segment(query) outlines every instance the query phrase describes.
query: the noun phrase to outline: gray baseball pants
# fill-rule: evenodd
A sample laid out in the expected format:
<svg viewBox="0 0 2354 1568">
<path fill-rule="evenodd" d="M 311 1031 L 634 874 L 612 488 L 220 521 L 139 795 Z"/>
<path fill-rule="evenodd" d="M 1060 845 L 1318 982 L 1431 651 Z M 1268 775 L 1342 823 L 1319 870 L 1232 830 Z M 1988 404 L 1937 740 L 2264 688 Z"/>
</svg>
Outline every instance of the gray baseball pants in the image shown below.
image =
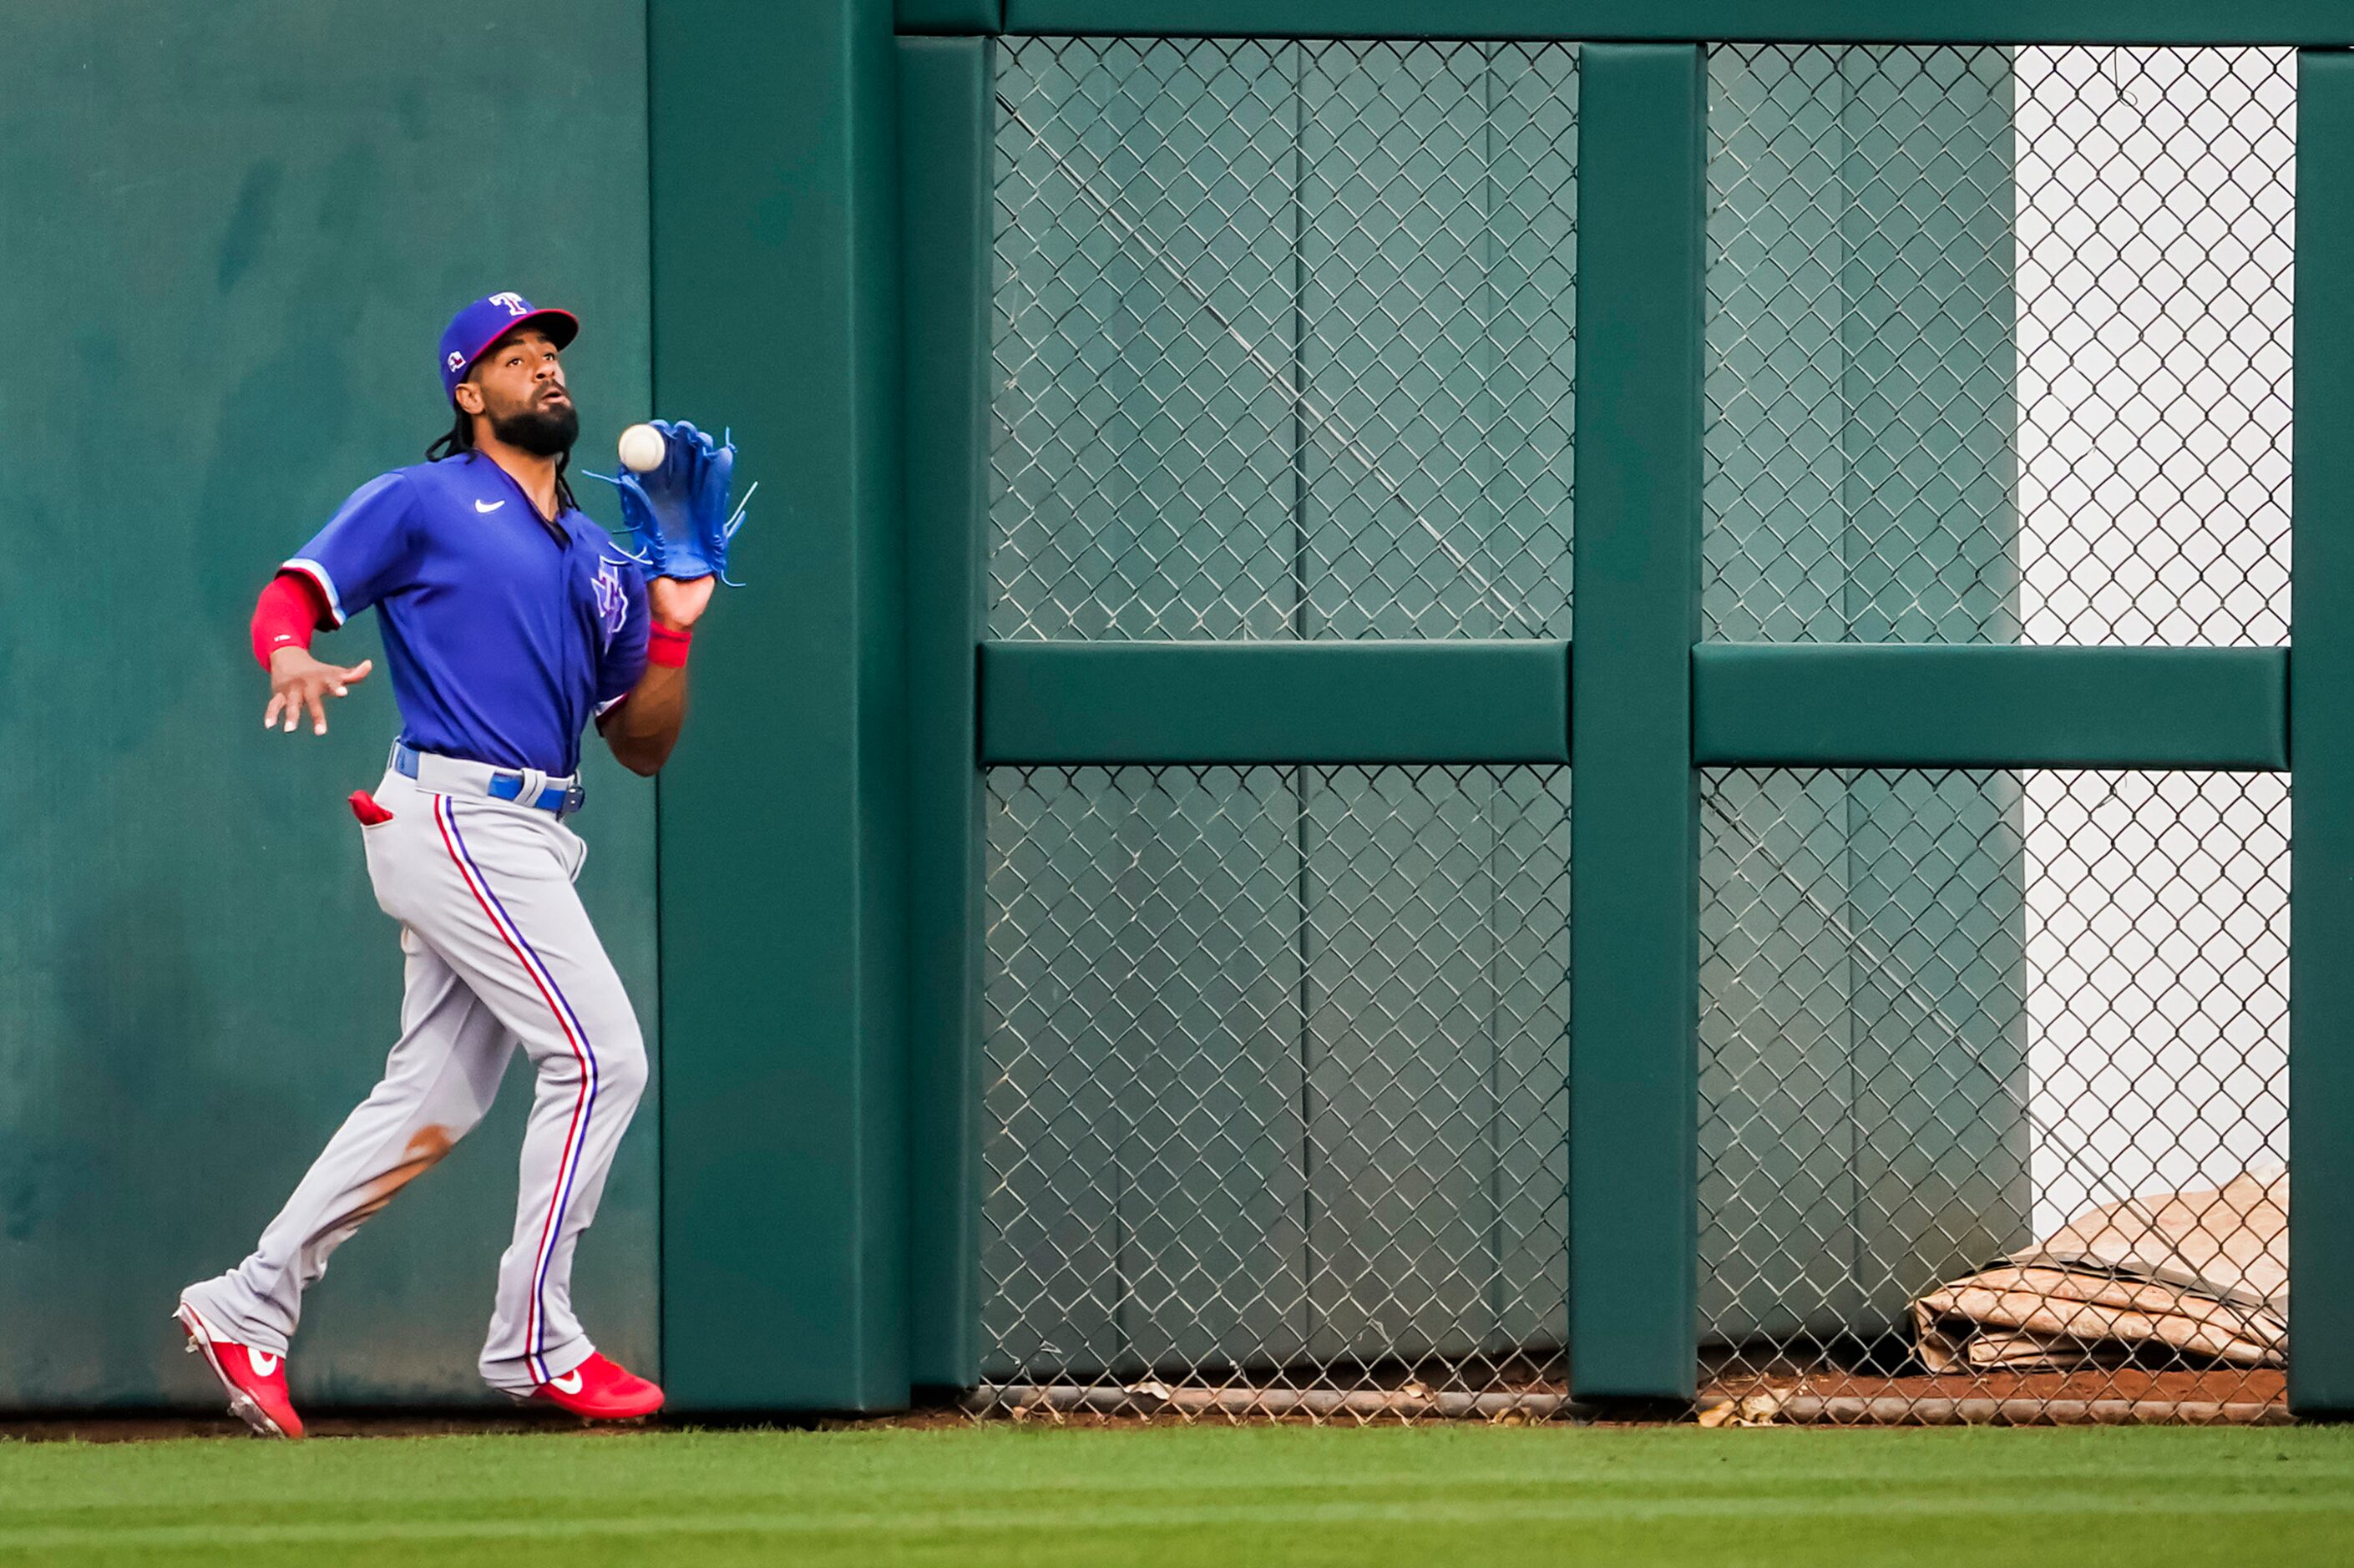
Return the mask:
<svg viewBox="0 0 2354 1568">
<path fill-rule="evenodd" d="M 299 1320 L 302 1291 L 324 1275 L 330 1255 L 406 1183 L 431 1167 L 485 1115 L 518 1043 L 535 1066 L 537 1084 L 523 1145 L 515 1230 L 500 1265 L 493 1316 L 479 1366 L 492 1386 L 521 1394 L 571 1371 L 594 1351 L 570 1308 L 569 1278 L 576 1241 L 594 1218 L 613 1156 L 647 1081 L 647 1057 L 633 1010 L 573 887 L 587 847 L 553 812 L 461 793 L 437 794 L 392 771 L 375 792 L 393 820 L 363 829 L 369 873 L 380 907 L 399 923 L 407 969 L 400 1033 L 381 1082 L 335 1133 L 248 1258 L 228 1274 L 191 1286 L 183 1295 L 229 1340 L 283 1355 Z"/>
</svg>

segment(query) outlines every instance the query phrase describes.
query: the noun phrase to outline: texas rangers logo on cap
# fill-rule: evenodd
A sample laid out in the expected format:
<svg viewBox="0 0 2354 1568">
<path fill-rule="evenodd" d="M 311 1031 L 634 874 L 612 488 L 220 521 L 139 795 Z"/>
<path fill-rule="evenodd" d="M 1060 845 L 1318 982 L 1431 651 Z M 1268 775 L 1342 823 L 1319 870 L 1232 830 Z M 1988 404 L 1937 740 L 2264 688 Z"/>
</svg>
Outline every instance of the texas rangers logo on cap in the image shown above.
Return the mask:
<svg viewBox="0 0 2354 1568">
<path fill-rule="evenodd" d="M 456 313 L 440 338 L 440 371 L 446 396 L 451 396 L 473 362 L 502 337 L 526 325 L 537 327 L 560 349 L 571 343 L 578 332 L 578 319 L 567 310 L 536 308 L 525 297 L 514 291 L 501 291 L 475 300 Z"/>
</svg>

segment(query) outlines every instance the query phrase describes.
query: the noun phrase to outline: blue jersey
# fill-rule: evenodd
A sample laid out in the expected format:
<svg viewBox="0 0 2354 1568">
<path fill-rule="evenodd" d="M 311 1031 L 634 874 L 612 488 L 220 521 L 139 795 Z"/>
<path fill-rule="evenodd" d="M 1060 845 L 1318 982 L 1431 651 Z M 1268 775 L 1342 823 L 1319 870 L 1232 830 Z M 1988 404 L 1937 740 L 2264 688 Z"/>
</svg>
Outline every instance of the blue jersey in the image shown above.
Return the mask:
<svg viewBox="0 0 2354 1568">
<path fill-rule="evenodd" d="M 335 624 L 371 607 L 377 608 L 390 682 L 404 722 L 401 738 L 419 751 L 567 776 L 577 771 L 583 728 L 631 691 L 646 667 L 649 614 L 644 578 L 590 519 L 575 508 L 547 524 L 513 477 L 490 458 L 470 454 L 396 471 L 363 485 L 284 568 L 308 576 L 323 589 Z"/>
</svg>

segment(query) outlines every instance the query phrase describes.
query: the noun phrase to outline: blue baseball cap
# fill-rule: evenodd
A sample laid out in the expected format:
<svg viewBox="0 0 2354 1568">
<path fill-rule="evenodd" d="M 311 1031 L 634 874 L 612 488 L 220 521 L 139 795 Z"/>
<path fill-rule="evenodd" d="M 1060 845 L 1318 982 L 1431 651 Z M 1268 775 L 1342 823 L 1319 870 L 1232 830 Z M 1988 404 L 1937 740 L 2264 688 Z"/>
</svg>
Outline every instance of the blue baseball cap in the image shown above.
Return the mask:
<svg viewBox="0 0 2354 1568">
<path fill-rule="evenodd" d="M 446 395 L 454 397 L 454 390 L 474 361 L 502 337 L 520 328 L 535 325 L 561 350 L 578 335 L 578 321 L 571 313 L 558 309 L 540 309 L 515 292 L 496 292 L 471 302 L 457 312 L 440 337 L 440 366 Z"/>
</svg>

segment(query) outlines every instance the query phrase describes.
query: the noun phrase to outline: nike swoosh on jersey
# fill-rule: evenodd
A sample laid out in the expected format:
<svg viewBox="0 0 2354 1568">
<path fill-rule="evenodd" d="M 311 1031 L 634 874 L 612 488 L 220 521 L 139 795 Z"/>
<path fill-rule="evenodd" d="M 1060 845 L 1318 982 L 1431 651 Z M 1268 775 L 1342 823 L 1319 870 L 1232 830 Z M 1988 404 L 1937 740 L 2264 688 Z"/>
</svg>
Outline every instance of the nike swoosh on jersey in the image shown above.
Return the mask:
<svg viewBox="0 0 2354 1568">
<path fill-rule="evenodd" d="M 499 509 L 506 503 L 504 500 L 487 503 L 478 499 L 473 502 L 476 512 L 486 514 Z"/>
<path fill-rule="evenodd" d="M 567 1394 L 577 1394 L 581 1392 L 583 1384 L 583 1374 L 577 1369 L 571 1372 L 553 1377 L 549 1380 L 551 1386 Z"/>
</svg>

